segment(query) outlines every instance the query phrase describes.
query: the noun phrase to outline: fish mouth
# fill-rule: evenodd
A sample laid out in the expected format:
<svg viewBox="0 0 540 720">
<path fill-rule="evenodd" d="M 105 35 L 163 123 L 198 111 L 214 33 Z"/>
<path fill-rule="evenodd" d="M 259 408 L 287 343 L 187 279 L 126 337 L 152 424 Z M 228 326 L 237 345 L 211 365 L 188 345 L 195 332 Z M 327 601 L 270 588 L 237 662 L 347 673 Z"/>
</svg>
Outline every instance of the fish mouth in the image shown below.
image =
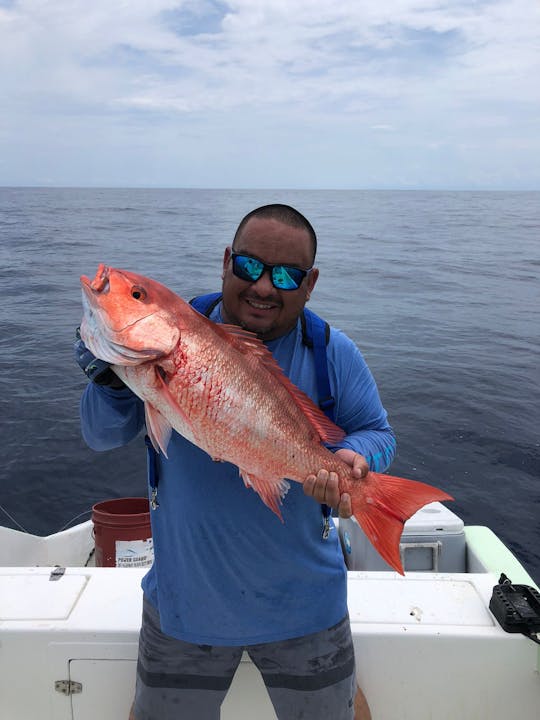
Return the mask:
<svg viewBox="0 0 540 720">
<path fill-rule="evenodd" d="M 92 282 L 87 276 L 83 275 L 80 278 L 81 285 L 85 293 L 89 296 L 93 294 L 93 291 L 91 286 Z"/>
<path fill-rule="evenodd" d="M 96 274 L 93 280 L 84 275 L 80 276 L 80 281 L 83 292 L 83 303 L 85 307 L 85 311 L 90 308 L 98 309 L 98 304 L 96 300 L 97 295 L 106 293 L 110 290 L 109 273 L 109 268 L 102 263 L 98 267 Z"/>
<path fill-rule="evenodd" d="M 95 356 L 117 365 L 137 365 L 147 361 L 155 359 L 163 354 L 161 350 L 154 348 L 132 348 L 123 342 L 125 333 L 139 323 L 151 317 L 156 312 L 149 312 L 117 327 L 111 324 L 111 318 L 106 311 L 100 305 L 99 298 L 110 291 L 110 268 L 101 263 L 93 280 L 83 275 L 80 279 L 82 290 L 83 318 L 81 325 L 81 336 L 86 345 Z"/>
<path fill-rule="evenodd" d="M 87 276 L 81 276 L 80 280 L 84 290 L 87 292 L 94 292 L 99 293 L 108 291 L 109 287 L 109 267 L 103 263 L 99 263 L 94 279 L 90 280 Z"/>
<path fill-rule="evenodd" d="M 93 281 L 83 274 L 80 279 L 83 295 L 83 303 L 84 313 L 91 316 L 95 313 L 99 315 L 101 311 L 97 300 L 98 296 L 109 292 L 110 288 L 110 268 L 104 264 L 100 263 Z M 115 334 L 124 332 L 138 323 L 152 316 L 155 312 L 151 312 L 146 315 L 138 317 L 132 322 L 127 323 L 120 327 L 108 326 L 111 333 Z M 120 275 L 123 274 L 119 271 L 115 271 Z"/>
</svg>

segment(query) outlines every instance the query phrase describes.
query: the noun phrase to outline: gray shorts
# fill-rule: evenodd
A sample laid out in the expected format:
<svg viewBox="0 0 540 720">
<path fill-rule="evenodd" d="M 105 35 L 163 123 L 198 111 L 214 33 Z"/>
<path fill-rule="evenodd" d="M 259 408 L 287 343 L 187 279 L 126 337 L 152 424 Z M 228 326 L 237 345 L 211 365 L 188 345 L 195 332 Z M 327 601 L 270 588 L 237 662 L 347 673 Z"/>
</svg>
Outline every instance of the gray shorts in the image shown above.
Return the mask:
<svg viewBox="0 0 540 720">
<path fill-rule="evenodd" d="M 190 644 L 163 634 L 160 628 L 159 614 L 145 599 L 139 646 L 135 707 L 135 720 L 219 720 L 221 706 L 245 649 L 260 672 L 279 720 L 297 720 L 302 717 L 311 720 L 353 720 L 356 686 L 353 647 L 348 616 L 329 629 L 302 637 L 283 641 L 238 647 L 227 647 Z"/>
</svg>

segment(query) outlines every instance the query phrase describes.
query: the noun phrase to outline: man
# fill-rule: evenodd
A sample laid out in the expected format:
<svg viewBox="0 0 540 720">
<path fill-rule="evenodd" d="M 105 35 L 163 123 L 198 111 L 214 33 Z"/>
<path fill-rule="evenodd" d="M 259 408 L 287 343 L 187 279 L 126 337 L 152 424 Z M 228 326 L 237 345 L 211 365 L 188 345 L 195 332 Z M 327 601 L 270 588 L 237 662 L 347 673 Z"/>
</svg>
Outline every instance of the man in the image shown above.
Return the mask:
<svg viewBox="0 0 540 720">
<path fill-rule="evenodd" d="M 158 506 L 151 512 L 155 563 L 143 580 L 144 599 L 135 702 L 132 716 L 138 720 L 219 719 L 220 707 L 245 649 L 261 672 L 279 720 L 298 718 L 352 720 L 355 716 L 354 656 L 346 603 L 346 572 L 336 531 L 325 533 L 320 502 L 337 509 L 343 517 L 351 514 L 350 496 L 339 494 L 337 477 L 323 468 L 302 485 L 293 483 L 282 505 L 284 524 L 280 524 L 255 493 L 246 490 L 234 465 L 213 462 L 208 455 L 174 432 L 168 448 L 168 459 L 158 456 Z M 314 266 L 317 237 L 307 219 L 288 205 L 269 205 L 249 213 L 240 224 L 231 247 L 226 247 L 223 263 L 222 300 L 211 310 L 211 320 L 239 325 L 260 336 L 290 379 L 317 402 L 317 383 L 312 349 L 303 342 L 300 317 L 320 274 Z M 395 441 L 374 381 L 359 351 L 343 333 L 331 328 L 327 349 L 330 384 L 335 401 L 336 421 L 346 432 L 345 440 L 333 449 L 352 467 L 359 480 L 371 469 L 385 470 L 395 454 Z M 113 376 L 106 385 L 88 384 L 81 402 L 82 432 L 88 444 L 98 451 L 125 444 L 141 431 L 145 419 L 141 401 Z M 361 694 L 356 695 L 356 718 L 370 718 Z"/>
</svg>

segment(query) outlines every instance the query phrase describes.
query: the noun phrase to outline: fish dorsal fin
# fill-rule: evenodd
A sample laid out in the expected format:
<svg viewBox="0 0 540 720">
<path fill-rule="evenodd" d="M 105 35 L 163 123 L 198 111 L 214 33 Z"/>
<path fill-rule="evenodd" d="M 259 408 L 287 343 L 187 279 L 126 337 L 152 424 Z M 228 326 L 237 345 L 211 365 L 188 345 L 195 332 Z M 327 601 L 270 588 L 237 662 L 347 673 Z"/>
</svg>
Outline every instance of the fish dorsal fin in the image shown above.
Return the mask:
<svg viewBox="0 0 540 720">
<path fill-rule="evenodd" d="M 243 354 L 255 356 L 264 368 L 276 378 L 289 393 L 291 397 L 307 418 L 316 434 L 322 442 L 331 443 L 338 443 L 345 435 L 344 431 L 332 422 L 308 396 L 289 380 L 269 350 L 255 334 L 234 325 L 222 324 L 215 324 L 209 321 L 213 327 L 216 333 L 229 342 L 235 349 Z"/>
</svg>

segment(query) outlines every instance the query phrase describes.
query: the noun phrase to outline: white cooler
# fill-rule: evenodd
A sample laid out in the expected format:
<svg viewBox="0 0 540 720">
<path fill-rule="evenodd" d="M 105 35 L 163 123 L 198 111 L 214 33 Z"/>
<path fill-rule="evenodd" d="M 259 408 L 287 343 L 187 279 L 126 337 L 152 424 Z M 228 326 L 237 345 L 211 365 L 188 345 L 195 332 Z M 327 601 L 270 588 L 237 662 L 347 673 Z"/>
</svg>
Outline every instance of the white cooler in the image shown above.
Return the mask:
<svg viewBox="0 0 540 720">
<path fill-rule="evenodd" d="M 416 513 L 405 523 L 400 545 L 400 550 L 403 566 L 406 571 L 446 572 L 466 572 L 466 547 L 463 521 L 456 515 L 441 503 L 435 502 L 427 505 Z M 338 528 L 341 543 L 348 570 L 376 570 L 387 571 L 392 569 L 381 557 L 369 541 L 355 518 L 347 519 L 340 518 Z"/>
</svg>

